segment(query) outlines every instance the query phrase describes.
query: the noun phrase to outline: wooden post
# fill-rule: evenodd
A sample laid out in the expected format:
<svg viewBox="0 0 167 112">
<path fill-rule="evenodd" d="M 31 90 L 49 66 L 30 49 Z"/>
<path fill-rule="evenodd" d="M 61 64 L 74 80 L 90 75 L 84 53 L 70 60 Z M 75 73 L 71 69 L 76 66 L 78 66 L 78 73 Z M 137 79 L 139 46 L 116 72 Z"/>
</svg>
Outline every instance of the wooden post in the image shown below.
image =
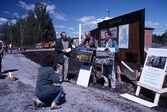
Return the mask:
<svg viewBox="0 0 167 112">
<path fill-rule="evenodd" d="M 158 105 L 159 97 L 160 99 L 160 94 L 158 93 L 156 93 L 154 100 L 154 102 L 153 103 Z"/>
<path fill-rule="evenodd" d="M 135 83 L 137 86 L 137 79 L 139 76 L 140 72 L 137 71 L 139 70 L 135 70 L 136 76 L 136 81 L 135 79 L 136 83 Z"/>
<path fill-rule="evenodd" d="M 121 74 L 120 66 L 118 64 L 117 66 L 117 79 L 119 82 L 120 84 L 121 82 L 121 78 L 120 74 Z"/>
<path fill-rule="evenodd" d="M 135 95 L 138 96 L 140 92 L 141 88 L 140 86 L 137 86 L 137 89 Z"/>
</svg>

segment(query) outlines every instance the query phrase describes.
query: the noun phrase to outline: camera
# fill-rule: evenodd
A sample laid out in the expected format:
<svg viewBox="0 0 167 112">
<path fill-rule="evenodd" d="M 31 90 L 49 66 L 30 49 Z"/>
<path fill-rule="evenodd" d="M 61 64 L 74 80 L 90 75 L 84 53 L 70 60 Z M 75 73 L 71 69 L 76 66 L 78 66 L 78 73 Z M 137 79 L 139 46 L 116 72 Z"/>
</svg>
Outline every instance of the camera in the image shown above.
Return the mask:
<svg viewBox="0 0 167 112">
<path fill-rule="evenodd" d="M 56 70 L 60 70 L 61 68 L 59 64 L 56 65 Z"/>
</svg>

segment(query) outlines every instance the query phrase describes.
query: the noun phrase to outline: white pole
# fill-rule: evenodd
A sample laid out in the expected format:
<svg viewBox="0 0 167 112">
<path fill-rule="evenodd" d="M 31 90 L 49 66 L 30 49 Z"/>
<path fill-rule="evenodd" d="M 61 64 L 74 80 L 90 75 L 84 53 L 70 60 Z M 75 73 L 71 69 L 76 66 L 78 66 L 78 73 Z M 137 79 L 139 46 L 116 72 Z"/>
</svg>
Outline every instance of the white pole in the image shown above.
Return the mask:
<svg viewBox="0 0 167 112">
<path fill-rule="evenodd" d="M 79 24 L 79 45 L 81 42 L 81 24 Z"/>
</svg>

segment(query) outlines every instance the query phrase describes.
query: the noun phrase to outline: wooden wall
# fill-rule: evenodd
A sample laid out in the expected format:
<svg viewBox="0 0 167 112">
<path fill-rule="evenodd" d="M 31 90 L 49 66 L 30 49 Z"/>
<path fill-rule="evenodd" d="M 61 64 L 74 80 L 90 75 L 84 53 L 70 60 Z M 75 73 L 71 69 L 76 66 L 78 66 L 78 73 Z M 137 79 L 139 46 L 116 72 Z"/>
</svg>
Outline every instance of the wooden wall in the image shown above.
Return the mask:
<svg viewBox="0 0 167 112">
<path fill-rule="evenodd" d="M 111 38 L 114 39 L 118 42 L 119 36 L 119 27 L 120 25 L 124 25 L 129 24 L 129 40 L 128 49 L 126 49 L 120 48 L 118 55 L 120 59 L 121 60 L 125 61 L 126 60 L 128 55 L 126 54 L 132 54 L 132 55 L 137 53 L 137 61 L 131 60 L 127 60 L 139 64 L 144 64 L 144 37 L 145 13 L 145 9 L 141 9 L 143 10 L 140 10 L 130 13 L 114 18 L 98 23 L 98 28 L 94 30 L 91 31 L 92 33 L 97 35 L 96 37 L 99 42 L 99 46 L 102 40 L 101 37 L 101 30 L 103 29 L 107 29 L 107 30 L 112 27 L 117 27 L 117 38 Z M 98 35 L 97 33 L 98 30 Z"/>
</svg>

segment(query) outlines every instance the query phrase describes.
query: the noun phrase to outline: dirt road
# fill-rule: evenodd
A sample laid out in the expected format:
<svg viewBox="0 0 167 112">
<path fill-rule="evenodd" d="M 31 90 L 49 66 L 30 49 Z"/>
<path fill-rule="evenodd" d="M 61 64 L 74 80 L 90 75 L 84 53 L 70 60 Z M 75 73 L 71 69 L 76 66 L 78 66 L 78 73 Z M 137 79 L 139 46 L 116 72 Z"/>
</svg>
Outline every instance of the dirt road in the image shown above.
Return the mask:
<svg viewBox="0 0 167 112">
<path fill-rule="evenodd" d="M 40 110 L 35 110 L 33 104 L 32 100 L 36 98 L 35 97 L 34 93 L 37 76 L 37 72 L 39 65 L 29 59 L 25 58 L 25 56 L 19 53 L 15 53 L 17 54 L 10 54 L 4 55 L 4 57 L 2 61 L 2 66 L 3 64 L 2 71 L 4 72 L 4 76 L 0 76 L 0 112 L 31 112 L 35 111 L 40 112 L 54 112 L 52 111 L 59 112 L 155 112 L 160 111 L 156 108 L 148 108 L 144 106 L 125 99 L 119 95 L 121 94 L 119 93 L 103 89 L 99 89 L 95 87 L 91 84 L 87 88 L 77 85 L 75 80 L 72 79 L 71 82 L 64 82 L 62 85 L 64 89 L 67 94 L 66 96 L 62 97 L 61 101 L 62 103 L 62 108 L 57 110 L 52 110 L 51 111 L 49 107 L 43 108 L 38 109 Z M 10 71 L 13 71 L 16 75 L 18 79 L 18 80 L 12 82 L 5 79 L 5 74 Z"/>
</svg>

